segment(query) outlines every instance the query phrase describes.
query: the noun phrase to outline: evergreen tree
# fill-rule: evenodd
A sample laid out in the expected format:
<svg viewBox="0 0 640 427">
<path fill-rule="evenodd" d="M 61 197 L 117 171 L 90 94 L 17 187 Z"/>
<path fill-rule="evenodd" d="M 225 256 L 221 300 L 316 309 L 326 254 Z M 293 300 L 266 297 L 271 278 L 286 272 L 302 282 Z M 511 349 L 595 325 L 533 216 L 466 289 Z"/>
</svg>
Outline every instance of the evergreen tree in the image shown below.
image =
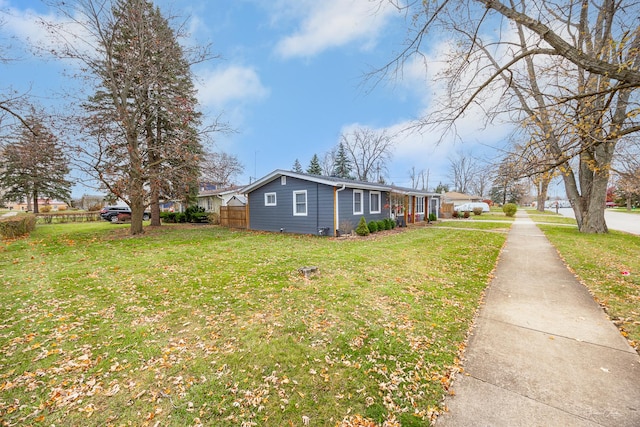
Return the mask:
<svg viewBox="0 0 640 427">
<path fill-rule="evenodd" d="M 309 174 L 316 175 L 322 175 L 322 170 L 319 159 L 317 155 L 318 154 L 314 154 L 307 169 L 307 173 Z"/>
<path fill-rule="evenodd" d="M 0 170 L 0 185 L 5 191 L 4 198 L 8 200 L 20 201 L 25 198 L 33 201 L 33 210 L 35 214 L 39 212 L 38 199 L 42 197 L 59 199 L 63 201 L 68 201 L 70 197 L 71 182 L 65 179 L 69 172 L 69 160 L 64 154 L 57 138 L 35 117 L 31 116 L 25 119 L 25 124 L 17 140 L 6 145 L 2 154 L 2 162 L 3 166 Z"/>
<path fill-rule="evenodd" d="M 199 166 L 203 151 L 198 135 L 201 114 L 197 110 L 196 92 L 187 60 L 168 22 L 151 2 L 146 0 L 116 0 L 111 17 L 92 15 L 93 9 L 86 12 L 94 23 L 104 21 L 102 26 L 96 24 L 94 31 L 99 31 L 100 51 L 104 57 L 93 63 L 92 69 L 100 78 L 100 87 L 85 106 L 91 117 L 88 121 L 94 140 L 92 156 L 96 160 L 93 166 L 106 189 L 129 204 L 132 211 L 131 234 L 142 233 L 142 215 L 146 204 L 151 204 L 153 225 L 159 225 L 159 199 L 163 197 L 180 198 L 186 202 L 196 193 L 199 174 Z"/>
<path fill-rule="evenodd" d="M 303 173 L 303 170 L 301 165 L 298 159 L 296 157 L 293 167 L 293 172 L 302 173 Z"/>
<path fill-rule="evenodd" d="M 333 172 L 334 176 L 341 178 L 348 179 L 352 179 L 352 165 L 342 142 L 339 142 L 338 148 L 335 159 L 333 167 Z"/>
</svg>

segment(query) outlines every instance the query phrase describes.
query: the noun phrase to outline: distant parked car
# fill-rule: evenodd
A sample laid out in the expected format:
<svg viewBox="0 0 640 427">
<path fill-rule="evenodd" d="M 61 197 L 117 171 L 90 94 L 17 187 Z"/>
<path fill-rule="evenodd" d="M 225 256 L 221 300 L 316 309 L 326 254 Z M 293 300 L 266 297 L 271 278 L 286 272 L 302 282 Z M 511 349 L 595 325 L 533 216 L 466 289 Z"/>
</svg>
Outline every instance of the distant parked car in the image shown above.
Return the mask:
<svg viewBox="0 0 640 427">
<path fill-rule="evenodd" d="M 489 212 L 490 208 L 488 204 L 483 202 L 469 202 L 455 207 L 454 210 L 458 211 L 459 212 L 467 212 L 465 211 L 471 212 L 476 208 L 482 208 L 483 213 L 484 212 Z"/>
<path fill-rule="evenodd" d="M 121 214 L 131 215 L 131 209 L 127 206 L 105 206 L 100 211 L 100 215 L 104 220 L 116 223 L 118 220 L 118 215 Z M 150 219 L 150 215 L 148 212 L 144 212 L 143 217 L 145 221 Z"/>
</svg>

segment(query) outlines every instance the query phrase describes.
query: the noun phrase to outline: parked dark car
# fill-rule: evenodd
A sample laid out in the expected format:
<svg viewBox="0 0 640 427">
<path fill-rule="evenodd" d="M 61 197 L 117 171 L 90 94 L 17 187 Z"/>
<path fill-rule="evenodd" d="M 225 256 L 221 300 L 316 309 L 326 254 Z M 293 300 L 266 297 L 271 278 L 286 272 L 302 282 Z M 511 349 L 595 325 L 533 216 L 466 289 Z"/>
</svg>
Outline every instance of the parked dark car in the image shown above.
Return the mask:
<svg viewBox="0 0 640 427">
<path fill-rule="evenodd" d="M 100 211 L 100 215 L 104 220 L 109 221 L 114 223 L 119 221 L 118 216 L 120 214 L 131 215 L 131 209 L 127 206 L 104 206 Z M 144 211 L 143 218 L 145 221 L 150 219 L 150 213 Z"/>
</svg>

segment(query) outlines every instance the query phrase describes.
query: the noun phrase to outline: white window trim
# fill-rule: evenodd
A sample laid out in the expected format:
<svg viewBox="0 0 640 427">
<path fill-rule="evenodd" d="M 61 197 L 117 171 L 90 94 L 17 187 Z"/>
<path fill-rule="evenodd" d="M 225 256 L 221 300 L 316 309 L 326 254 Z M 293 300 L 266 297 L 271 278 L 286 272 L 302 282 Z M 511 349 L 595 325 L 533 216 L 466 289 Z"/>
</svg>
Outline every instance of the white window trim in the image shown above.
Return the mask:
<svg viewBox="0 0 640 427">
<path fill-rule="evenodd" d="M 265 206 L 277 206 L 277 193 L 275 192 L 268 192 L 270 193 L 265 193 L 264 198 L 265 196 L 264 202 L 265 200 Z M 273 203 L 269 203 L 268 200 L 269 196 L 270 196 L 273 195 L 274 202 Z"/>
<path fill-rule="evenodd" d="M 352 203 L 353 211 L 353 215 L 362 215 L 364 212 L 364 202 L 363 191 L 361 190 L 353 190 L 353 205 Z M 360 210 L 356 212 L 356 202 L 355 197 L 356 199 L 356 194 L 360 194 Z"/>
<path fill-rule="evenodd" d="M 370 197 L 369 205 L 370 209 L 370 214 L 376 214 L 381 213 L 381 207 L 382 203 L 381 196 L 381 192 L 377 191 L 370 191 L 369 195 Z M 375 210 L 371 209 L 373 208 L 372 198 L 373 194 L 378 196 L 378 202 L 377 209 Z"/>
<path fill-rule="evenodd" d="M 287 177 L 283 175 L 282 177 L 281 175 L 281 185 L 284 185 L 282 186 L 286 185 L 286 179 Z"/>
<path fill-rule="evenodd" d="M 296 216 L 308 216 L 308 205 L 307 194 L 307 190 L 296 190 L 298 191 L 293 191 L 293 215 Z M 303 213 L 298 213 L 296 209 L 297 205 L 297 195 L 300 194 L 304 194 L 304 200 L 305 212 Z"/>
<path fill-rule="evenodd" d="M 425 204 L 426 198 L 424 197 L 417 197 L 416 200 L 416 214 L 424 214 L 425 212 Z M 422 200 L 422 209 L 420 209 L 420 205 L 419 200 Z"/>
</svg>

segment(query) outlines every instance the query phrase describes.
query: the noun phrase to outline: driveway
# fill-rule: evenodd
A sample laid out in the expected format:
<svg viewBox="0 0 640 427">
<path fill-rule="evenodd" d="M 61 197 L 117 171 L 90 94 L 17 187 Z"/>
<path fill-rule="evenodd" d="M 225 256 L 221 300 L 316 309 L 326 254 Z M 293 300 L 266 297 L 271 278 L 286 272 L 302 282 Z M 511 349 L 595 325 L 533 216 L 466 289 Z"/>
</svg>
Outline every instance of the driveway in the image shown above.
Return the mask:
<svg viewBox="0 0 640 427">
<path fill-rule="evenodd" d="M 621 231 L 637 235 L 640 235 L 640 215 L 608 210 L 605 210 L 605 220 L 609 229 L 614 230 Z M 572 208 L 559 208 L 558 213 L 564 216 L 575 218 L 574 212 Z"/>
</svg>

